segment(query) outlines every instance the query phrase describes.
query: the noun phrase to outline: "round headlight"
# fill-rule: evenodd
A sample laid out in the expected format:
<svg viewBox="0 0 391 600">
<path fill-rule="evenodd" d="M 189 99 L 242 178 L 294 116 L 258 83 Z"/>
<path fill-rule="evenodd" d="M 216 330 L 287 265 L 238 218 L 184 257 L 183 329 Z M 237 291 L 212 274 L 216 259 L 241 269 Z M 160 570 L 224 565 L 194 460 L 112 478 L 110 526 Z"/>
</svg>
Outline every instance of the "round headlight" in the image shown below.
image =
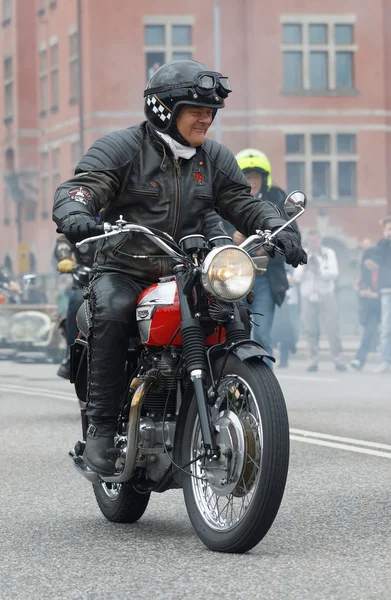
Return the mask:
<svg viewBox="0 0 391 600">
<path fill-rule="evenodd" d="M 202 267 L 202 282 L 205 289 L 213 295 L 223 300 L 230 301 L 238 301 L 245 297 L 251 290 L 254 284 L 255 270 L 250 256 L 243 250 L 235 246 L 227 246 L 213 249 L 207 256 Z"/>
</svg>

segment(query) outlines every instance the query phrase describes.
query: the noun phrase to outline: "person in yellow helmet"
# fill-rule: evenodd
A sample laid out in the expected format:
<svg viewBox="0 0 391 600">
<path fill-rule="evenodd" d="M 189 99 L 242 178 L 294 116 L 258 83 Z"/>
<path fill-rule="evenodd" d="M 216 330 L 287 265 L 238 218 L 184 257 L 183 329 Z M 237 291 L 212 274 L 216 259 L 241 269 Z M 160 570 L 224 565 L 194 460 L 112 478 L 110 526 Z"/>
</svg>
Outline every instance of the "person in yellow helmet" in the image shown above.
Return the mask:
<svg viewBox="0 0 391 600">
<path fill-rule="evenodd" d="M 256 277 L 253 292 L 254 298 L 249 308 L 254 315 L 253 319 L 255 323 L 252 333 L 255 340 L 262 344 L 267 351 L 272 355 L 272 330 L 275 308 L 283 304 L 289 285 L 286 272 L 284 257 L 278 254 L 270 260 L 265 275 Z M 273 185 L 271 164 L 267 156 L 259 150 L 251 148 L 246 148 L 238 153 L 235 157 L 251 189 L 251 194 L 261 200 L 270 202 L 277 206 L 283 216 L 286 193 L 280 188 Z M 245 239 L 239 231 L 229 228 L 229 232 L 236 244 L 240 244 Z M 294 341 L 289 346 L 294 349 Z M 293 336 L 289 335 L 290 341 Z M 271 368 L 272 363 L 268 362 Z M 285 363 L 280 366 L 287 366 Z"/>
</svg>

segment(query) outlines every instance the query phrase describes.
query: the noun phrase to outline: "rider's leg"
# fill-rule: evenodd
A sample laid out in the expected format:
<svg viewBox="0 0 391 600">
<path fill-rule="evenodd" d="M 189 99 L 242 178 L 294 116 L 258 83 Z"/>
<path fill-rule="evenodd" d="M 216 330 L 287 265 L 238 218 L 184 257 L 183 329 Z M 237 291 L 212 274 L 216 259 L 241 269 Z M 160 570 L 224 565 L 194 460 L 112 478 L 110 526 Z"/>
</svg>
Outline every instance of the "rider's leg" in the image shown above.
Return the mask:
<svg viewBox="0 0 391 600">
<path fill-rule="evenodd" d="M 104 474 L 114 473 L 114 461 L 107 456 L 107 450 L 113 447 L 119 412 L 129 338 L 137 334 L 135 311 L 139 295 L 142 289 L 131 277 L 120 273 L 102 273 L 91 282 L 89 290 L 90 324 L 88 339 L 88 415 L 90 424 L 87 435 L 86 446 L 83 456 L 86 463 L 92 470 Z"/>
</svg>

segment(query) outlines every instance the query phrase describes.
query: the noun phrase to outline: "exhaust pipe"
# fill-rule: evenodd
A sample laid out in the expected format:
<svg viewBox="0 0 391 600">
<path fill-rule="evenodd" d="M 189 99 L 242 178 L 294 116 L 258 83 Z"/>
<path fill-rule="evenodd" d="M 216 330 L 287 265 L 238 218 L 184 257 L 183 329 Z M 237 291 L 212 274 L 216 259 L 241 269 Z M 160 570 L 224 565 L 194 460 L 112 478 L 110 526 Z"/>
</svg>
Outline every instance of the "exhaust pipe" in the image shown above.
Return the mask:
<svg viewBox="0 0 391 600">
<path fill-rule="evenodd" d="M 125 453 L 125 462 L 123 470 L 118 475 L 106 476 L 101 476 L 101 479 L 106 482 L 115 482 L 119 483 L 128 481 L 132 477 L 137 457 L 139 433 L 139 426 L 143 401 L 146 394 L 149 389 L 156 381 L 156 377 L 147 377 L 144 382 L 138 386 L 133 396 L 130 409 L 127 436 L 127 445 Z M 138 378 L 135 383 L 138 384 Z"/>
<path fill-rule="evenodd" d="M 124 452 L 125 456 L 125 462 L 123 470 L 116 475 L 104 476 L 98 474 L 94 472 L 85 464 L 81 454 L 77 455 L 74 449 L 69 452 L 77 470 L 92 484 L 98 484 L 102 482 L 115 482 L 119 483 L 129 481 L 133 474 L 137 456 L 138 446 L 138 432 L 142 406 L 145 395 L 150 388 L 156 381 L 156 377 L 152 375 L 151 377 L 147 377 L 141 385 L 138 385 L 139 381 L 136 377 L 131 383 L 131 386 L 138 386 L 133 396 L 130 409 L 127 436 L 127 445 Z"/>
</svg>

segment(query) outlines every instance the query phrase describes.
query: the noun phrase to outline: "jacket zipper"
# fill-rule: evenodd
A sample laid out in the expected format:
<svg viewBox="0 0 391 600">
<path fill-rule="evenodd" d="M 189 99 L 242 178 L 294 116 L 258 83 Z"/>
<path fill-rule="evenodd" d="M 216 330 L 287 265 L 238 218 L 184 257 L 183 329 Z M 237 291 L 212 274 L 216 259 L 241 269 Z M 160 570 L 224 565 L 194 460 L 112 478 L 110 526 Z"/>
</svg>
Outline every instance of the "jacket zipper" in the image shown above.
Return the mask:
<svg viewBox="0 0 391 600">
<path fill-rule="evenodd" d="M 180 182 L 179 184 L 180 176 L 180 169 L 179 160 L 175 158 L 174 162 L 176 174 L 176 192 L 177 190 L 176 198 L 175 217 L 174 226 L 173 230 L 172 237 L 176 237 L 175 236 L 177 229 L 179 219 L 180 207 Z"/>
</svg>

